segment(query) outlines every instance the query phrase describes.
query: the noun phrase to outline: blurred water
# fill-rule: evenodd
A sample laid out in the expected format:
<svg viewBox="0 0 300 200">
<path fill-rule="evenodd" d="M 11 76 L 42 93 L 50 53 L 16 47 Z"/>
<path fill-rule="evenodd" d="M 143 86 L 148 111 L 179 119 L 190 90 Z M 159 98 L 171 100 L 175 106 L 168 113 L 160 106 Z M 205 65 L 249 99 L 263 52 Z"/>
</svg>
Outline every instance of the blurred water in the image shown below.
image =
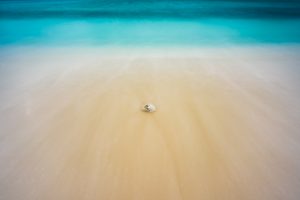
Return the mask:
<svg viewBox="0 0 300 200">
<path fill-rule="evenodd" d="M 124 1 L 91 0 L 87 1 L 77 0 L 45 0 L 41 1 L 33 0 L 1 0 L 0 5 L 0 45 L 95 45 L 99 46 L 108 45 L 170 46 L 183 45 L 191 46 L 243 44 L 272 43 L 300 43 L 300 37 L 300 15 L 300 2 L 295 0 L 281 1 L 277 0 L 249 1 L 232 0 L 228 1 L 220 0 L 209 1 L 205 0 L 171 0 L 154 1 L 150 0 L 134 1 L 130 0 Z"/>
<path fill-rule="evenodd" d="M 294 27 L 300 27 L 300 20 L 268 20 L 246 19 L 211 19 L 189 20 L 159 20 L 113 19 L 107 18 L 107 19 L 24 19 L 21 20 L 11 19 L 0 20 L 0 27 L 1 31 L 0 44 L 3 45 L 33 44 L 38 45 L 98 45 L 145 45 L 149 46 L 182 45 L 190 46 L 209 45 L 218 45 L 268 43 L 300 43 L 300 30 Z"/>
<path fill-rule="evenodd" d="M 175 17 L 180 18 L 184 17 L 189 18 L 210 17 L 250 17 L 263 18 L 267 17 L 272 18 L 284 18 L 299 17 L 300 15 L 299 11 L 300 5 L 299 0 L 251 0 L 253 1 L 245 0 L 162 0 L 158 1 L 154 0 L 41 0 L 1 0 L 0 12 L 3 17 L 46 17 L 50 16 L 55 17 L 105 17 L 127 17 L 134 18 L 141 17 L 148 18 Z"/>
</svg>

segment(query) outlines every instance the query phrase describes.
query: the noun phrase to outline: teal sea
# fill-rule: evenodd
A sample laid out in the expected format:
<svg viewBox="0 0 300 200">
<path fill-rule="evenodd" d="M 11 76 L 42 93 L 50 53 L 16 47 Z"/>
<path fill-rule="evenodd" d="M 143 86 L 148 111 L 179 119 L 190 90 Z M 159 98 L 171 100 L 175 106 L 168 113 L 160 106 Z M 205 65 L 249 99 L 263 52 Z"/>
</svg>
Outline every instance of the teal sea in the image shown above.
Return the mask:
<svg viewBox="0 0 300 200">
<path fill-rule="evenodd" d="M 198 46 L 215 46 L 253 44 L 300 44 L 300 2 L 292 0 L 285 1 L 273 0 L 253 1 L 231 0 L 215 0 L 211 1 L 205 0 L 165 0 L 159 1 L 145 0 L 139 1 L 128 0 L 124 1 L 118 0 L 90 0 L 86 1 L 80 0 L 44 0 L 40 1 L 34 0 L 0 0 L 0 46 L 15 45 L 32 45 L 67 46 L 71 45 L 106 46 Z"/>
</svg>

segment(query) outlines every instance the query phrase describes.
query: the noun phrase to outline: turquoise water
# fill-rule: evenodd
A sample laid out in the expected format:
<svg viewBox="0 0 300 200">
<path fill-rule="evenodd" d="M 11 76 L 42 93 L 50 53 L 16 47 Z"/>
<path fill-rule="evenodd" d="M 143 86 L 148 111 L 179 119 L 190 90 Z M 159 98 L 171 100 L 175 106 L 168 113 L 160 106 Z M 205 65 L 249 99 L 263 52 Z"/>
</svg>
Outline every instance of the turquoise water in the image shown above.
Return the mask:
<svg viewBox="0 0 300 200">
<path fill-rule="evenodd" d="M 245 44 L 296 44 L 300 43 L 300 5 L 298 1 L 262 0 L 264 1 L 216 0 L 209 1 L 201 0 L 193 0 L 153 1 L 149 0 L 135 1 L 124 1 L 116 0 L 106 1 L 100 0 L 96 1 L 90 0 L 85 1 L 75 0 L 45 0 L 41 1 L 33 0 L 28 1 L 2 0 L 0 4 L 0 46 L 15 45 L 53 45 L 64 46 L 75 45 L 108 46 L 112 45 L 147 46 L 193 46 Z"/>
<path fill-rule="evenodd" d="M 220 45 L 265 43 L 269 44 L 280 43 L 300 43 L 300 25 L 300 20 L 293 19 L 277 20 L 270 19 L 266 20 L 250 19 L 210 19 L 188 20 L 157 20 L 111 19 L 58 19 L 10 19 L 0 20 L 1 34 L 0 44 L 3 45 L 94 45 L 102 46 L 111 45 L 145 45 L 149 46 L 158 45 L 164 46 L 177 45 L 197 46 L 202 45 Z"/>
</svg>

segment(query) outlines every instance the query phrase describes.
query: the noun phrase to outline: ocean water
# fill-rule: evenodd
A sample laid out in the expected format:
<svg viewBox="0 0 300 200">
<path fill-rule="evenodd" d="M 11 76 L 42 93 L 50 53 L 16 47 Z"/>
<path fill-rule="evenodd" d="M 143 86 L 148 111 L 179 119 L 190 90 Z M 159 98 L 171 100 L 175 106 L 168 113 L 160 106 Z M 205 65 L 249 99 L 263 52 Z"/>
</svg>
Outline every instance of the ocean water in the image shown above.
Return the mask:
<svg viewBox="0 0 300 200">
<path fill-rule="evenodd" d="M 15 45 L 35 45 L 58 46 L 83 45 L 92 46 L 207 46 L 213 45 L 218 46 L 252 44 L 300 44 L 300 2 L 296 0 L 285 1 L 281 0 L 244 1 L 240 0 L 164 0 L 160 1 L 146 0 L 128 0 L 124 1 L 118 0 L 61 0 L 0 0 L 0 46 Z"/>
</svg>

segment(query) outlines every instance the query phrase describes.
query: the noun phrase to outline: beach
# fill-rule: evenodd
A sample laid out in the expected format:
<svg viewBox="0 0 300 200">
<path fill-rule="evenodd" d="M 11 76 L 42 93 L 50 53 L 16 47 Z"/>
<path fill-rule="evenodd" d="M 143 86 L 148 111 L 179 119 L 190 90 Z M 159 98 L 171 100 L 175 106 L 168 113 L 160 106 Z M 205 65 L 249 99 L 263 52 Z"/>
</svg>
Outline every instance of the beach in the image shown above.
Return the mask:
<svg viewBox="0 0 300 200">
<path fill-rule="evenodd" d="M 0 50 L 0 200 L 31 200 L 35 199 L 52 200 L 78 199 L 127 200 L 193 200 L 234 199 L 253 200 L 298 199 L 300 195 L 300 148 L 299 63 L 299 46 L 278 45 L 225 47 L 165 49 L 110 49 L 91 47 L 84 48 L 26 47 L 9 48 Z M 147 103 L 152 103 L 157 107 L 157 111 L 153 113 L 142 112 L 142 106 Z"/>
</svg>

